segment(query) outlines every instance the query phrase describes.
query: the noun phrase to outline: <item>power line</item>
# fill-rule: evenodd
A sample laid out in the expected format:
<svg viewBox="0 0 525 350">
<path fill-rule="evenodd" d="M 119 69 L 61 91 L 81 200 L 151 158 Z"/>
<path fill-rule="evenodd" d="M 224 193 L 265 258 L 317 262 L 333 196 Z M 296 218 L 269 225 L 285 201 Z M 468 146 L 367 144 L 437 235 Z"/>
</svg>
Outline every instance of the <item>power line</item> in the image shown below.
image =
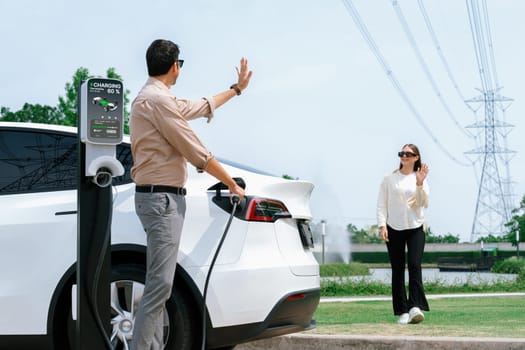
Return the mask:
<svg viewBox="0 0 525 350">
<path fill-rule="evenodd" d="M 483 10 L 485 19 L 484 20 L 485 25 L 487 34 L 487 42 L 489 50 L 490 60 L 491 65 L 492 67 L 491 71 L 493 76 L 495 87 L 499 87 L 498 75 L 497 74 L 495 59 L 493 44 L 489 18 L 488 13 L 488 9 L 486 1 L 487 0 L 483 0 Z"/>
<path fill-rule="evenodd" d="M 450 118 L 452 119 L 458 129 L 468 137 L 474 137 L 466 131 L 466 129 L 462 127 L 446 102 L 441 92 L 438 87 L 436 82 L 428 66 L 425 61 L 417 43 L 405 17 L 399 5 L 397 0 L 391 0 L 391 2 L 397 17 L 413 50 L 424 73 L 440 102 Z"/>
<path fill-rule="evenodd" d="M 466 0 L 467 8 L 476 57 L 478 65 L 478 71 L 480 75 L 482 87 L 483 91 L 493 91 L 498 87 L 494 83 L 494 77 L 497 77 L 497 74 L 493 77 L 495 66 L 494 62 L 490 63 L 488 56 L 489 51 L 486 46 L 492 47 L 492 40 L 488 35 L 487 31 L 490 31 L 490 27 L 488 23 L 481 20 L 480 10 L 477 1 L 470 1 L 470 7 L 469 4 L 469 0 Z M 484 19 L 488 20 L 487 14 L 485 14 Z"/>
<path fill-rule="evenodd" d="M 470 110 L 474 111 L 468 103 L 466 103 L 466 99 L 455 79 L 449 64 L 448 63 L 434 29 L 424 5 L 423 0 L 418 0 L 418 4 L 426 25 L 434 45 L 438 53 L 438 55 L 447 73 L 447 75 L 453 86 L 460 98 Z"/>
<path fill-rule="evenodd" d="M 345 7 L 351 16 L 358 29 L 378 61 L 380 63 L 391 82 L 397 90 L 403 100 L 409 108 L 423 128 L 438 147 L 440 150 L 452 160 L 463 166 L 471 166 L 471 164 L 463 162 L 454 157 L 439 141 L 434 135 L 424 121 L 422 117 L 413 104 L 395 76 L 392 70 L 381 53 L 378 47 L 360 16 L 358 12 L 355 8 L 351 0 L 342 0 Z"/>
</svg>

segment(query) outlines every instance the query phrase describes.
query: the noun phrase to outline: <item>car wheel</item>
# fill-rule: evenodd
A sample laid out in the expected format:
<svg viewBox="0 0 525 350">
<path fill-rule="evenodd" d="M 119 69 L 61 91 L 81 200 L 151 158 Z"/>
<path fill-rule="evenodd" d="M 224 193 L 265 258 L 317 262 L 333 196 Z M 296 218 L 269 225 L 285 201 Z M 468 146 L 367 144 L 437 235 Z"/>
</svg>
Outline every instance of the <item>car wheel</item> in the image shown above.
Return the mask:
<svg viewBox="0 0 525 350">
<path fill-rule="evenodd" d="M 124 264 L 112 266 L 111 287 L 111 340 L 114 350 L 129 349 L 133 334 L 134 323 L 137 309 L 142 297 L 145 278 L 145 267 L 137 264 Z M 196 340 L 200 332 L 196 320 L 184 291 L 174 287 L 171 297 L 167 302 L 164 323 L 164 333 L 165 349 L 170 350 L 190 350 L 195 348 L 193 344 L 199 344 L 200 340 Z M 71 316 L 71 305 L 67 310 L 67 333 L 69 349 L 76 349 L 76 323 Z"/>
</svg>

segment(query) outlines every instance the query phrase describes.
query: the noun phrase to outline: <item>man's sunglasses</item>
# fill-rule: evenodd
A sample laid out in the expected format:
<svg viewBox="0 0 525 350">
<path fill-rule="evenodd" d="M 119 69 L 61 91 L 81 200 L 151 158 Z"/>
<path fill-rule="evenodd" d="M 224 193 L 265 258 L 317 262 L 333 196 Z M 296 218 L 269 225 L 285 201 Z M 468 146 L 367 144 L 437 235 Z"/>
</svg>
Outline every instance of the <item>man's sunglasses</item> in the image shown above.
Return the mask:
<svg viewBox="0 0 525 350">
<path fill-rule="evenodd" d="M 416 155 L 415 153 L 409 152 L 400 151 L 399 153 L 398 151 L 398 156 L 401 157 L 415 157 Z"/>
<path fill-rule="evenodd" d="M 184 63 L 184 60 L 180 59 L 177 60 L 178 66 L 180 68 L 182 68 Z"/>
</svg>

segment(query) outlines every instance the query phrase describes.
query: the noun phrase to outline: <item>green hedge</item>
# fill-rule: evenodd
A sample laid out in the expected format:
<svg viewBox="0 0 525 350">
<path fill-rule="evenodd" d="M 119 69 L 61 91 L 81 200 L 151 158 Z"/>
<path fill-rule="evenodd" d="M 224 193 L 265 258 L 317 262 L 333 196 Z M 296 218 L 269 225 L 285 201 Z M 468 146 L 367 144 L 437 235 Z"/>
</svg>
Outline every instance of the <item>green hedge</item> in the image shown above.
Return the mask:
<svg viewBox="0 0 525 350">
<path fill-rule="evenodd" d="M 519 274 L 525 276 L 525 258 L 520 256 L 519 260 L 516 256 L 514 256 L 507 259 L 496 262 L 493 267 L 491 271 L 498 273 L 502 273 Z"/>
<path fill-rule="evenodd" d="M 479 249 L 474 251 L 470 251 L 452 252 L 448 251 L 442 252 L 424 252 L 423 257 L 423 264 L 437 264 L 439 258 L 462 258 L 460 257 L 469 258 L 478 258 L 482 256 L 482 253 Z M 350 259 L 354 262 L 367 263 L 377 263 L 388 264 L 389 262 L 388 252 L 353 252 Z M 495 255 L 498 257 L 505 258 L 517 255 L 515 251 L 502 251 L 498 250 L 493 255 L 493 252 L 487 252 L 489 256 Z"/>
</svg>

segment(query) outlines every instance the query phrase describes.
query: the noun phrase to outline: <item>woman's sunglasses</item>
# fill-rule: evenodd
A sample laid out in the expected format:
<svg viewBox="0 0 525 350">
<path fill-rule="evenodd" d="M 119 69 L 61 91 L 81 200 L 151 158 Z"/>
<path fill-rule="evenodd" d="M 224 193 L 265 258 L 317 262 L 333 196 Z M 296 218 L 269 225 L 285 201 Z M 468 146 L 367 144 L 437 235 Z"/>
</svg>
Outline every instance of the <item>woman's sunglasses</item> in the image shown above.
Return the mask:
<svg viewBox="0 0 525 350">
<path fill-rule="evenodd" d="M 417 155 L 414 153 L 410 152 L 400 151 L 399 153 L 398 151 L 398 156 L 401 157 L 414 157 Z"/>
</svg>

